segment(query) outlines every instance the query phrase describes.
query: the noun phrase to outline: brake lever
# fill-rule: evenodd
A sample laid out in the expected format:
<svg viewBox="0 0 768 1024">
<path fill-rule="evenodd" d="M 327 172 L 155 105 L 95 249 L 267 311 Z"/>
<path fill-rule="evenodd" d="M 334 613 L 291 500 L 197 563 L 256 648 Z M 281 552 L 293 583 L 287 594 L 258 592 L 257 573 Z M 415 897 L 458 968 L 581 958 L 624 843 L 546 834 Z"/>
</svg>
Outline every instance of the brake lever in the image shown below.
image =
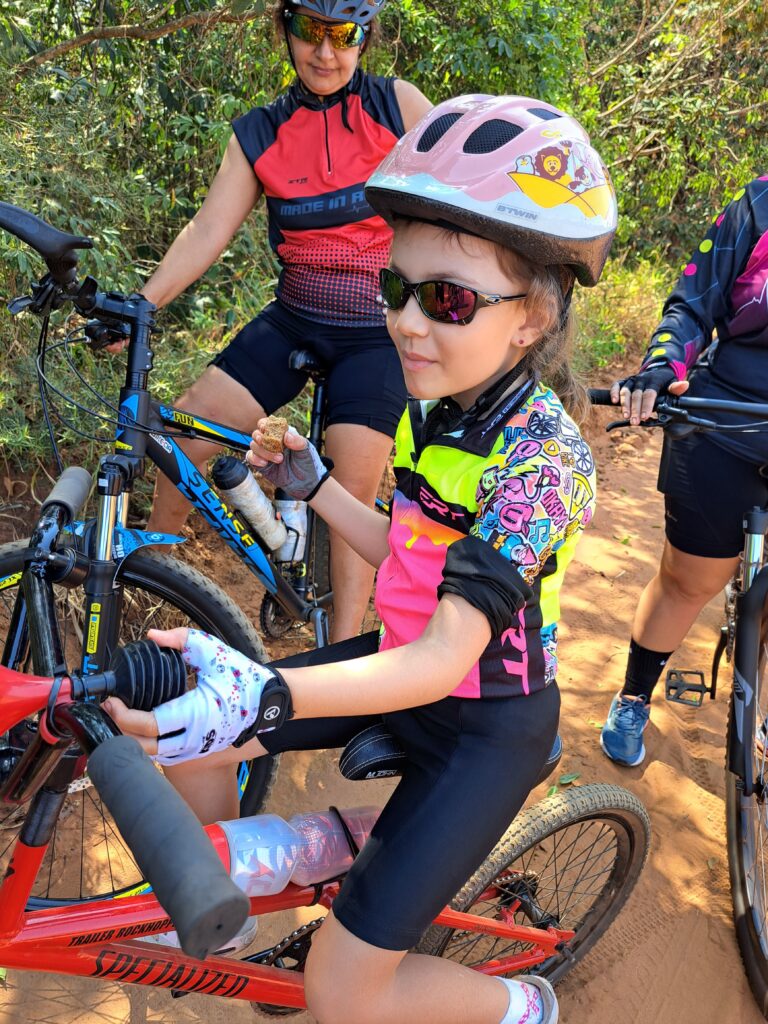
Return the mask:
<svg viewBox="0 0 768 1024">
<path fill-rule="evenodd" d="M 93 319 L 88 321 L 85 327 L 85 333 L 89 341 L 89 345 L 93 351 L 99 351 L 109 346 L 120 342 L 129 340 L 130 332 L 129 326 L 122 322 L 111 324 L 107 324 L 97 319 Z"/>
<path fill-rule="evenodd" d="M 626 427 L 631 427 L 633 430 L 638 428 L 651 429 L 663 425 L 659 419 L 654 419 L 640 422 L 639 424 L 632 424 L 628 418 L 623 420 L 613 421 L 606 425 L 605 431 L 609 432 L 615 429 Z"/>
<path fill-rule="evenodd" d="M 7 303 L 10 314 L 14 316 L 28 310 L 39 316 L 46 316 L 62 306 L 67 297 L 64 291 L 52 278 L 50 274 L 46 274 L 37 284 L 32 286 L 32 296 L 18 296 Z"/>
</svg>

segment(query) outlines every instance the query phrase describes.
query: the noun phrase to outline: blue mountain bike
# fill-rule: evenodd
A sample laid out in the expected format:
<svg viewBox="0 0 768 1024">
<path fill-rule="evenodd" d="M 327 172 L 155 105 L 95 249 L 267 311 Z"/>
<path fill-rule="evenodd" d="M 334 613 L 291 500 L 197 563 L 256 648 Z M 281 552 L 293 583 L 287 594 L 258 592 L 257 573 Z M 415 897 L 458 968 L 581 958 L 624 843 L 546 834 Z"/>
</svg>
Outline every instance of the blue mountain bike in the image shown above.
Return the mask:
<svg viewBox="0 0 768 1024">
<path fill-rule="evenodd" d="M 327 531 L 309 509 L 306 550 L 301 562 L 277 563 L 243 517 L 227 506 L 177 443 L 182 438 L 207 438 L 236 452 L 246 452 L 251 436 L 153 400 L 149 392 L 155 307 L 142 296 L 101 291 L 93 277 L 77 278 L 78 250 L 92 248 L 91 240 L 61 232 L 21 208 L 0 202 L 0 225 L 41 254 L 49 270 L 27 295 L 8 303 L 12 315 L 27 311 L 42 318 L 37 360 L 44 409 L 49 388 L 57 391 L 47 375 L 46 358 L 58 348 L 105 411 L 91 413 L 114 431 L 114 451 L 100 459 L 96 475 L 94 518 L 76 522 L 60 535 L 45 562 L 61 636 L 61 663 L 79 667 L 84 677 L 108 668 L 119 645 L 145 636 L 148 628 L 167 628 L 185 624 L 206 630 L 255 660 L 266 661 L 260 636 L 244 614 L 221 589 L 195 569 L 157 550 L 158 545 L 174 545 L 182 538 L 127 528 L 129 497 L 148 460 L 169 477 L 264 586 L 260 623 L 269 635 L 278 636 L 296 621 L 313 625 L 316 645 L 327 643 L 331 601 Z M 38 876 L 39 899 L 70 901 L 129 893 L 141 876 L 86 776 L 78 754 L 62 760 L 55 783 L 66 795 L 67 804 L 48 854 L 48 869 Z M 0 545 L 0 664 L 22 671 L 34 671 L 35 655 L 27 626 L 27 601 L 21 574 L 33 548 L 27 540 Z M 88 385 L 70 354 L 76 342 L 97 349 L 128 337 L 126 378 L 114 405 Z M 276 760 L 263 758 L 240 768 L 241 813 L 254 814 L 262 807 L 274 781 Z M 7 778 L 35 743 L 37 723 L 33 721 L 0 739 L 0 780 Z M 312 441 L 321 446 L 325 404 L 324 370 L 308 353 L 298 352 L 291 357 L 314 381 Z M 16 835 L 15 809 L 0 808 L 0 870 Z M 68 307 L 82 318 L 63 338 L 49 339 L 50 314 Z"/>
</svg>

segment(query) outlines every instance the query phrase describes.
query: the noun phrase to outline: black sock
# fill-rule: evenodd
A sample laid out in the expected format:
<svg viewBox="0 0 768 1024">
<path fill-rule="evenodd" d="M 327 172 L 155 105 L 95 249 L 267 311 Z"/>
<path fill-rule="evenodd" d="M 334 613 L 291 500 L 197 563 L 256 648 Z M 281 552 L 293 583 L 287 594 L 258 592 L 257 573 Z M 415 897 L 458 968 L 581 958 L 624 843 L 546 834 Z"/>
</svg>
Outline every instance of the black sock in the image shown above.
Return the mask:
<svg viewBox="0 0 768 1024">
<path fill-rule="evenodd" d="M 644 697 L 649 702 L 662 670 L 673 652 L 657 652 L 644 648 L 631 638 L 627 665 L 625 683 L 622 689 L 622 694 L 634 697 Z"/>
</svg>

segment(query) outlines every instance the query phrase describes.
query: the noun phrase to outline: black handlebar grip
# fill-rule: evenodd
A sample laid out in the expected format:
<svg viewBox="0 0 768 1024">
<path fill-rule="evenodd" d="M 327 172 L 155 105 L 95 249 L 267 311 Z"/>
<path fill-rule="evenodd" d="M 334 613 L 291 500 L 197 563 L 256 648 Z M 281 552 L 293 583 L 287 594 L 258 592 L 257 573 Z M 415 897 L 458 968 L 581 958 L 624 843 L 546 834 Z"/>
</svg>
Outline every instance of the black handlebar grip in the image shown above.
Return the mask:
<svg viewBox="0 0 768 1024">
<path fill-rule="evenodd" d="M 161 904 L 173 921 L 182 949 L 189 955 L 203 960 L 210 951 L 222 948 L 241 928 L 249 914 L 249 899 L 233 882 L 193 812 L 145 754 L 135 739 L 127 736 L 116 736 L 101 743 L 89 758 L 88 773 Z"/>
<path fill-rule="evenodd" d="M 614 404 L 611 399 L 611 394 L 609 389 L 597 388 L 588 388 L 588 394 L 591 404 L 596 405 L 609 406 Z"/>
<path fill-rule="evenodd" d="M 71 521 L 76 519 L 86 501 L 92 485 L 92 478 L 91 473 L 81 467 L 67 467 L 59 478 L 48 496 L 42 504 L 43 509 L 55 503 L 62 505 L 69 511 Z"/>
</svg>

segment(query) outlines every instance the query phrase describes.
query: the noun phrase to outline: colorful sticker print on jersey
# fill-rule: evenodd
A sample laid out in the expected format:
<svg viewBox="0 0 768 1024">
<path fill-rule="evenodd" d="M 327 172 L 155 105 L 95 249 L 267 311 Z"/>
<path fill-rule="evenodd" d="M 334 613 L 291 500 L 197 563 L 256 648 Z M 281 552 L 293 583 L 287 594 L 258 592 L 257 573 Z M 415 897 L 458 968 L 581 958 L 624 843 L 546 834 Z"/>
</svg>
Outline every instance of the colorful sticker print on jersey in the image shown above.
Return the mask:
<svg viewBox="0 0 768 1024">
<path fill-rule="evenodd" d="M 414 438 L 407 413 L 397 430 L 395 466 L 396 484 L 389 537 L 390 554 L 379 569 L 375 602 L 384 627 L 381 649 L 399 646 L 419 638 L 437 606 L 437 594 L 450 544 L 468 534 L 478 537 L 501 553 L 533 588 L 533 596 L 519 612 L 517 623 L 501 635 L 493 637 L 483 655 L 452 694 L 461 697 L 510 696 L 535 692 L 555 679 L 557 668 L 556 649 L 559 612 L 558 594 L 566 567 L 574 555 L 578 534 L 591 521 L 595 500 L 595 470 L 590 449 L 552 391 L 539 386 L 500 432 L 491 435 L 483 452 L 461 446 L 464 439 L 455 433 L 439 434 L 426 444 L 414 464 Z"/>
</svg>

